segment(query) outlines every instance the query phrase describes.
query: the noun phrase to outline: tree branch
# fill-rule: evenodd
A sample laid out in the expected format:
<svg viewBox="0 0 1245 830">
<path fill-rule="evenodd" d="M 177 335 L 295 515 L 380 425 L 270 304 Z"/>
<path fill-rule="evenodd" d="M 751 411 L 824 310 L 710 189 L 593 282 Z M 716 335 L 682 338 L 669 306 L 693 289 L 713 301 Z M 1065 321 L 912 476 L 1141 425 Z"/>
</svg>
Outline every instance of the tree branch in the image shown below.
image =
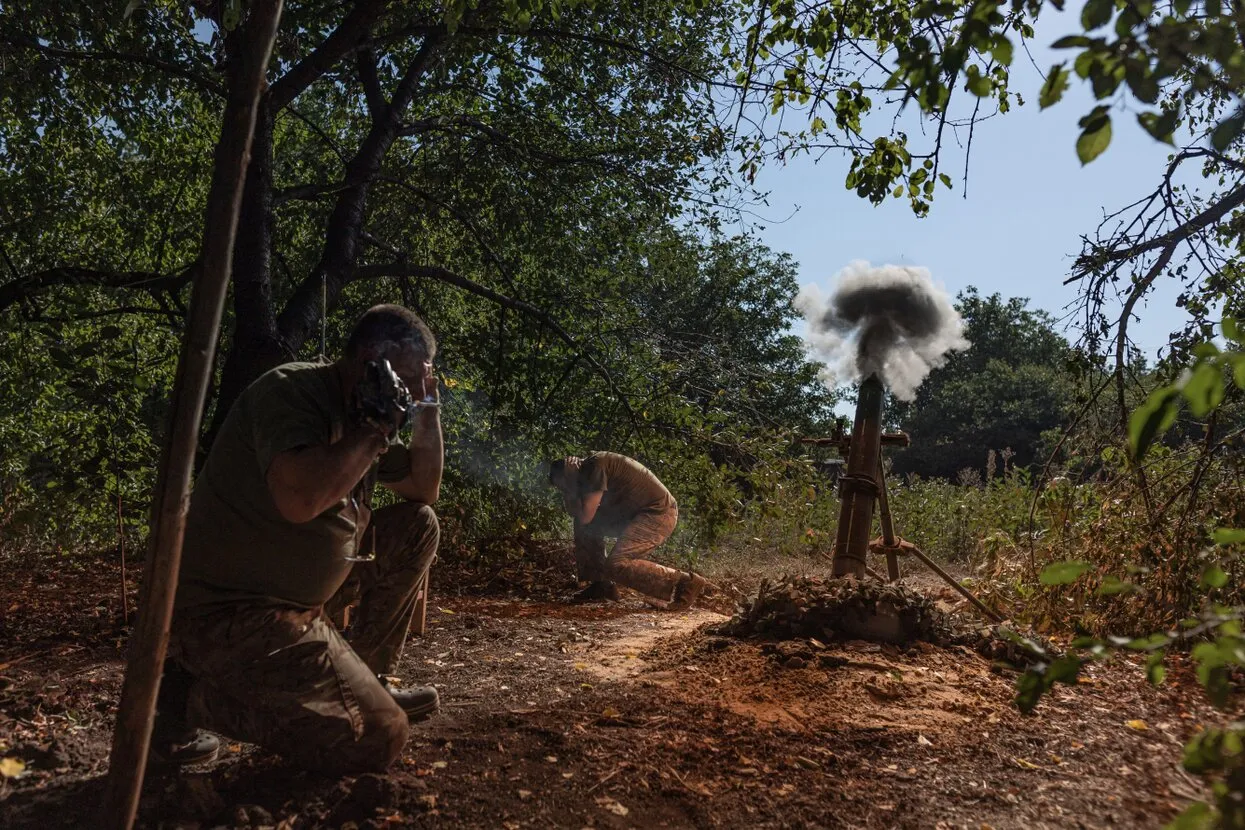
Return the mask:
<svg viewBox="0 0 1245 830">
<path fill-rule="evenodd" d="M 385 10 L 386 0 L 359 0 L 351 8 L 333 32 L 316 48 L 270 86 L 269 99 L 273 112 L 281 110 L 339 61 L 356 48 L 366 39 L 371 28 Z"/>
<path fill-rule="evenodd" d="M 413 100 L 419 83 L 436 62 L 448 35 L 443 27 L 427 36 L 410 62 L 381 117 L 375 120 L 346 169 L 345 182 L 358 182 L 339 193 L 328 221 L 325 243 L 321 257 L 313 271 L 299 285 L 278 318 L 278 325 L 282 336 L 291 349 L 297 350 L 305 340 L 321 313 L 321 302 L 333 307 L 345 284 L 350 280 L 356 264 L 359 235 L 363 228 L 366 203 L 371 181 L 379 172 L 384 158 L 397 137 L 402 119 Z"/>
<path fill-rule="evenodd" d="M 356 67 L 360 83 L 363 88 L 369 112 L 373 120 L 379 118 L 387 105 L 379 79 L 377 60 L 375 55 L 371 48 L 365 47 L 358 50 L 355 54 Z"/>
<path fill-rule="evenodd" d="M 58 286 L 87 286 L 111 289 L 141 289 L 153 292 L 178 290 L 192 281 L 197 262 L 177 272 L 168 274 L 128 271 L 107 271 L 78 267 L 62 267 L 43 270 L 4 284 L 0 286 L 0 312 L 27 298 L 34 296 L 46 289 Z"/>
<path fill-rule="evenodd" d="M 576 354 L 583 357 L 606 382 L 611 391 L 634 422 L 634 414 L 626 397 L 621 393 L 608 369 L 594 356 L 586 351 L 572 335 L 546 311 L 528 302 L 505 295 L 440 266 L 428 265 L 414 265 L 407 263 L 397 262 L 359 267 L 354 274 L 355 279 L 371 279 L 387 277 L 426 277 L 458 288 L 486 299 L 500 306 L 516 310 L 536 320 L 550 329 L 560 339 L 573 349 Z"/>
<path fill-rule="evenodd" d="M 1227 194 L 1212 206 L 1164 234 L 1128 247 L 1111 251 L 1101 251 L 1084 255 L 1078 259 L 1075 269 L 1081 273 L 1068 280 L 1073 282 L 1096 265 L 1130 259 L 1151 251 L 1171 247 L 1203 230 L 1221 219 L 1230 212 L 1245 203 L 1245 183 Z M 1172 255 L 1168 251 L 1167 259 Z"/>
<path fill-rule="evenodd" d="M 41 44 L 37 39 L 22 35 L 9 33 L 1 35 L 2 41 L 16 47 L 30 50 L 49 57 L 78 62 L 111 61 L 136 64 L 158 69 L 174 76 L 190 82 L 201 90 L 216 95 L 223 95 L 223 86 L 211 78 L 197 72 L 193 69 L 176 63 L 144 55 L 128 53 L 112 50 L 81 51 Z"/>
</svg>

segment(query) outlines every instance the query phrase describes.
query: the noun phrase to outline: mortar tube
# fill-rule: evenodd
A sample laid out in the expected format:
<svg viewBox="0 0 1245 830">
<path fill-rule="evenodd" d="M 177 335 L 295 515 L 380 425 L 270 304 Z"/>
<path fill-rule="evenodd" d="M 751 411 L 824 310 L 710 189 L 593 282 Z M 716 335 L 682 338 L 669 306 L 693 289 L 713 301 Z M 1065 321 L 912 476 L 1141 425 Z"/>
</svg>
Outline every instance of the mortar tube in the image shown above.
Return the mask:
<svg viewBox="0 0 1245 830">
<path fill-rule="evenodd" d="M 832 569 L 835 576 L 852 576 L 862 579 L 866 572 L 866 559 L 872 532 L 873 513 L 878 484 L 876 477 L 880 468 L 880 450 L 881 420 L 884 388 L 877 374 L 872 374 L 860 384 L 855 420 L 846 471 L 841 482 L 841 494 L 842 502 Z"/>
</svg>

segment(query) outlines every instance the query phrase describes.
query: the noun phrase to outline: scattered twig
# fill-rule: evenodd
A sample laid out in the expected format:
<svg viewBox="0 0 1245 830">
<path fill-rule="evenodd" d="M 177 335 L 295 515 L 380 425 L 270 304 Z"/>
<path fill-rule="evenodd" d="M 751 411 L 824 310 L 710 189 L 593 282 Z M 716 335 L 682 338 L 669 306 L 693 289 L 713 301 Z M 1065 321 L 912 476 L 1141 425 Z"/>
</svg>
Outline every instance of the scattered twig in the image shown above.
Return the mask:
<svg viewBox="0 0 1245 830">
<path fill-rule="evenodd" d="M 589 794 L 594 791 L 613 778 L 625 769 L 631 766 L 629 762 L 624 762 L 612 772 L 600 779 L 597 783 L 587 790 L 585 794 Z"/>
</svg>

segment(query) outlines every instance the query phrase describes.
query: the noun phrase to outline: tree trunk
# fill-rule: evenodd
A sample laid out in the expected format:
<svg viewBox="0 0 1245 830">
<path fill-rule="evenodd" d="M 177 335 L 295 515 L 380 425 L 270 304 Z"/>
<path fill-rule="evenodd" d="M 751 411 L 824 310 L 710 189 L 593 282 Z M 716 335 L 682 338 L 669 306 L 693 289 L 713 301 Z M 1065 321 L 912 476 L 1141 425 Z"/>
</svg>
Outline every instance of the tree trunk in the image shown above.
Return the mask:
<svg viewBox="0 0 1245 830">
<path fill-rule="evenodd" d="M 202 408 L 210 383 L 222 312 L 229 284 L 232 257 L 258 103 L 282 10 L 282 0 L 252 3 L 247 21 L 227 41 L 229 86 L 206 207 L 200 271 L 192 291 L 190 312 L 173 387 L 169 428 L 162 451 L 153 504 L 149 546 L 137 623 L 132 638 L 114 731 L 102 818 L 112 827 L 127 830 L 134 824 L 146 765 L 156 700 L 169 638 L 189 497 L 194 451 L 198 443 Z"/>
<path fill-rule="evenodd" d="M 205 448 L 210 447 L 233 403 L 245 388 L 262 373 L 293 358 L 294 352 L 282 339 L 278 332 L 272 293 L 272 260 L 273 114 L 266 96 L 258 112 L 233 258 L 233 293 L 234 327 L 233 336 L 222 370 L 212 422 L 204 441 Z"/>
<path fill-rule="evenodd" d="M 234 277 L 235 333 L 222 372 L 212 426 L 204 442 L 208 448 L 237 397 L 261 373 L 293 358 L 317 328 L 322 314 L 322 296 L 330 311 L 336 306 L 342 290 L 354 276 L 366 214 L 366 204 L 371 182 L 401 130 L 402 121 L 414 99 L 418 84 L 439 56 L 446 34 L 440 29 L 428 35 L 395 90 L 392 101 L 373 117 L 373 125 L 344 172 L 343 181 L 359 183 L 340 191 L 328 221 L 324 248 L 318 266 L 300 283 L 278 317 L 273 306 L 271 272 L 273 109 L 269 98 L 262 105 L 239 225 Z"/>
</svg>

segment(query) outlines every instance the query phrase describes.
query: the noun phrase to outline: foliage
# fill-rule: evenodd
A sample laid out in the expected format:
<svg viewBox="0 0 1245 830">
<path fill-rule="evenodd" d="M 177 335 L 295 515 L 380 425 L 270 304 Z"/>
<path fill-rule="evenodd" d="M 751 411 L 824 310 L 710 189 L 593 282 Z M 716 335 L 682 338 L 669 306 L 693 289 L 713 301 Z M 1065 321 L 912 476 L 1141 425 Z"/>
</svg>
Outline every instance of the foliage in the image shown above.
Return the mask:
<svg viewBox="0 0 1245 830">
<path fill-rule="evenodd" d="M 749 239 L 683 232 L 686 219 L 721 195 L 726 134 L 698 79 L 718 71 L 730 9 L 676 3 L 589 7 L 578 3 L 420 4 L 409 8 L 367 0 L 346 6 L 288 2 L 252 152 L 212 407 L 216 423 L 246 382 L 276 362 L 336 352 L 352 319 L 372 303 L 397 300 L 420 310 L 440 337 L 449 463 L 444 499 L 473 537 L 515 532 L 555 533 L 563 521 L 540 482 L 539 462 L 569 451 L 620 449 L 653 464 L 680 495 L 693 539 L 709 539 L 757 484 L 751 479 L 778 428 L 809 428 L 827 417 L 832 400 L 788 328 L 793 319 L 794 265 Z M 232 82 L 230 68 L 248 35 L 244 4 L 155 2 L 135 5 L 121 20 L 99 15 L 93 4 L 61 0 L 56 3 L 9 3 L 0 10 L 0 90 L 10 103 L 0 116 L 0 323 L 7 391 L 0 418 L 5 437 L 3 530 L 9 543 L 99 543 L 109 536 L 116 478 L 125 482 L 124 519 L 141 525 L 175 343 L 184 317 L 222 97 Z M 99 463 L 116 467 L 113 478 L 91 477 Z M 128 433 L 104 427 L 123 419 Z"/>
<path fill-rule="evenodd" d="M 962 469 L 982 471 L 988 452 L 1009 452 L 1010 463 L 1025 468 L 1036 462 L 1044 442 L 1044 434 L 1065 424 L 1068 418 L 1074 378 L 1068 366 L 1072 354 L 1065 340 L 1055 330 L 1055 322 L 1047 313 L 1028 309 L 1026 299 L 1015 298 L 1005 301 L 998 293 L 984 298 L 971 286 L 957 298 L 956 306 L 964 320 L 969 349 L 950 354 L 945 365 L 933 370 L 919 389 L 913 403 L 893 402 L 888 417 L 912 436 L 912 447 L 895 454 L 896 472 L 954 480 Z"/>
<path fill-rule="evenodd" d="M 1226 707 L 1232 690 L 1231 672 L 1245 668 L 1245 643 L 1241 623 L 1245 601 L 1238 580 L 1231 577 L 1245 533 L 1232 527 L 1218 527 L 1209 536 L 1213 546 L 1204 550 L 1196 590 L 1203 599 L 1203 608 L 1168 629 L 1142 637 L 1082 637 L 1072 643 L 1071 653 L 1056 657 L 1031 644 L 1042 660 L 1022 676 L 1018 686 L 1018 703 L 1026 712 L 1035 708 L 1042 694 L 1058 682 L 1073 683 L 1085 661 L 1105 658 L 1120 650 L 1146 655 L 1147 678 L 1155 685 L 1164 681 L 1164 653 L 1174 647 L 1189 647 L 1199 681 L 1216 707 Z M 1244 365 L 1236 348 L 1224 352 L 1208 342 L 1195 349 L 1197 360 L 1178 383 L 1156 389 L 1132 416 L 1129 433 L 1129 464 L 1140 465 L 1157 437 L 1173 423 L 1182 397 L 1198 417 L 1213 416 L 1226 397 L 1225 374 L 1239 387 L 1245 386 L 1245 374 L 1233 370 Z M 1211 779 L 1214 804 L 1194 803 L 1171 826 L 1235 828 L 1245 826 L 1245 764 L 1241 763 L 1245 730 L 1235 722 L 1223 728 L 1204 729 L 1185 746 L 1185 769 Z M 1048 566 L 1042 573 L 1042 584 L 1063 586 L 1091 569 L 1087 563 L 1063 561 Z M 1103 595 L 1134 594 L 1145 589 L 1109 573 L 1103 576 L 1098 592 Z M 1232 525 L 1241 519 L 1241 498 L 1218 498 L 1211 510 L 1211 517 L 1222 518 L 1230 509 Z M 1234 347 L 1242 341 L 1235 320 L 1224 319 L 1223 334 Z M 1130 567 L 1134 574 L 1167 565 L 1173 557 L 1142 559 L 1148 567 Z M 1198 471 L 1188 489 L 1197 490 L 1209 464 Z M 1217 448 L 1208 429 L 1204 461 Z M 1176 533 L 1197 531 L 1182 523 Z M 1180 607 L 1189 607 L 1191 601 L 1185 597 Z M 1148 486 L 1143 475 L 1140 486 Z"/>
</svg>

